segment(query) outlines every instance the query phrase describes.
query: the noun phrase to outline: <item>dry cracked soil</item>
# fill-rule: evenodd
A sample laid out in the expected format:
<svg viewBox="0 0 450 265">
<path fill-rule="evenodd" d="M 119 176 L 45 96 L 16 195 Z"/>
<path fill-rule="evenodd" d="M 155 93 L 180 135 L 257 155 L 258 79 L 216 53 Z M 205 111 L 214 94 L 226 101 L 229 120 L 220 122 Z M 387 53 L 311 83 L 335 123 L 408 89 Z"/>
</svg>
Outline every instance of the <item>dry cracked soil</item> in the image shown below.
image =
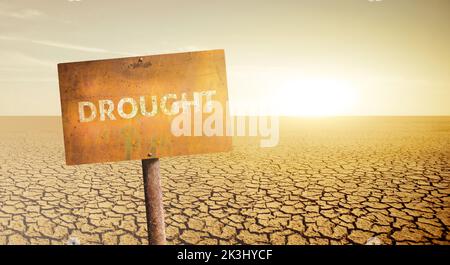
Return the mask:
<svg viewBox="0 0 450 265">
<path fill-rule="evenodd" d="M 370 239 L 380 244 L 449 244 L 450 210 L 450 117 L 344 117 L 340 118 L 281 118 L 280 141 L 278 147 L 261 149 L 258 138 L 234 138 L 232 152 L 165 158 L 161 158 L 161 167 L 167 240 L 169 244 L 364 244 Z M 139 161 L 71 166 L 65 166 L 61 119 L 57 117 L 1 117 L 0 123 L 0 244 L 66 244 L 71 237 L 83 244 L 147 244 L 147 236 L 141 166 Z"/>
</svg>

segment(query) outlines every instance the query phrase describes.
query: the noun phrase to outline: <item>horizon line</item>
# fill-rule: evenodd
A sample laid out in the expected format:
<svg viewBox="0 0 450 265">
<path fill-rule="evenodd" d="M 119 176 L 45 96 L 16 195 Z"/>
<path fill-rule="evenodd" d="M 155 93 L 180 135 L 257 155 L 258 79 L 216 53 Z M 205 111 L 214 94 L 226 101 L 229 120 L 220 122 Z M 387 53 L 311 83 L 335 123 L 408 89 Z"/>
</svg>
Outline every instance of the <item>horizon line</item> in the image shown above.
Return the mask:
<svg viewBox="0 0 450 265">
<path fill-rule="evenodd" d="M 232 115 L 230 116 L 239 117 L 243 117 L 241 116 L 249 117 L 262 116 L 260 117 L 276 116 L 282 118 L 329 118 L 352 117 L 450 117 L 450 114 L 430 115 L 410 114 L 412 115 L 272 115 L 268 114 L 266 115 Z M 15 118 L 21 118 L 29 117 L 27 118 L 49 117 L 55 117 L 62 118 L 62 115 L 0 115 L 0 118 L 8 118 L 6 117 Z"/>
</svg>

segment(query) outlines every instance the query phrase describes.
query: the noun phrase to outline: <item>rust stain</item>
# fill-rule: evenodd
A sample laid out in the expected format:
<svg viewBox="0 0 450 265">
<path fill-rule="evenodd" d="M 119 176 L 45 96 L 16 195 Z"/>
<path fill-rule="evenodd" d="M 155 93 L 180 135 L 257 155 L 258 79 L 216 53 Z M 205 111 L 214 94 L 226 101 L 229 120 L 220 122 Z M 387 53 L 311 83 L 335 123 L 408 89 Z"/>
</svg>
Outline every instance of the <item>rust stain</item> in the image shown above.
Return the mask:
<svg viewBox="0 0 450 265">
<path fill-rule="evenodd" d="M 58 69 L 64 136 L 66 163 L 70 165 L 90 163 L 145 159 L 149 157 L 159 157 L 229 151 L 231 147 L 231 137 L 184 136 L 176 137 L 170 131 L 171 120 L 176 116 L 165 114 L 159 105 L 162 98 L 168 101 L 165 106 L 169 107 L 175 101 L 167 94 L 175 94 L 179 100 L 184 92 L 191 99 L 194 92 L 216 90 L 213 100 L 220 101 L 224 107 L 228 98 L 226 79 L 225 58 L 223 49 L 207 51 L 147 56 L 58 64 Z M 155 115 L 152 111 L 152 96 L 156 96 L 158 103 L 158 109 Z M 140 96 L 145 97 L 147 113 L 141 113 Z M 92 102 L 87 103 L 80 114 L 79 102 Z M 100 108 L 100 100 L 107 103 Z M 92 116 L 93 104 L 96 117 Z M 205 112 L 203 121 L 209 116 Z M 139 109 L 133 114 L 134 107 Z M 85 117 L 94 117 L 91 121 Z"/>
</svg>

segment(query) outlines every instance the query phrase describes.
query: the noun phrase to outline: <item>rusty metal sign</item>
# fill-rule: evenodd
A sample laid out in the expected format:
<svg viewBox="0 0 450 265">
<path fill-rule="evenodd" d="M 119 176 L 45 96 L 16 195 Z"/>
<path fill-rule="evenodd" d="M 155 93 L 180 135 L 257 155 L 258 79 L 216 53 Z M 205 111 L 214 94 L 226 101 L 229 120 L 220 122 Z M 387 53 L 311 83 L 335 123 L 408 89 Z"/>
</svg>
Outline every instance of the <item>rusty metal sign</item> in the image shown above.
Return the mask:
<svg viewBox="0 0 450 265">
<path fill-rule="evenodd" d="M 180 116 L 185 106 L 191 106 L 195 109 L 199 105 L 208 107 L 208 100 L 214 100 L 226 107 L 228 99 L 224 50 L 205 51 L 91 61 L 66 63 L 58 64 L 58 68 L 66 161 L 67 165 L 128 160 L 138 160 L 147 158 L 229 151 L 231 147 L 231 137 L 220 134 L 213 136 L 196 133 L 179 135 L 172 133 L 173 120 Z M 203 115 L 200 121 L 205 121 L 209 115 Z M 195 110 L 190 119 L 194 121 Z"/>
</svg>

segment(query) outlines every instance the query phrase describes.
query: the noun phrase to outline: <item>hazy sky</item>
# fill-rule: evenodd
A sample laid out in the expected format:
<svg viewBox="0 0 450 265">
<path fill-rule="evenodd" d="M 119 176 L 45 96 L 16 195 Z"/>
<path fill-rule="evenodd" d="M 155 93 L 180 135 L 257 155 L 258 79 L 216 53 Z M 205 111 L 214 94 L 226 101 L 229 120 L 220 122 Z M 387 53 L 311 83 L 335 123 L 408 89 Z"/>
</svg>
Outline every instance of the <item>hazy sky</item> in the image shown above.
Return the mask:
<svg viewBox="0 0 450 265">
<path fill-rule="evenodd" d="M 225 49 L 227 62 L 229 96 L 234 107 L 242 112 L 247 104 L 273 113 L 295 115 L 450 115 L 450 0 L 444 0 L 337 0 L 251 1 L 247 0 L 207 1 L 144 1 L 56 0 L 24 1 L 0 1 L 0 115 L 60 115 L 59 93 L 56 64 L 63 62 L 221 48 Z"/>
</svg>

